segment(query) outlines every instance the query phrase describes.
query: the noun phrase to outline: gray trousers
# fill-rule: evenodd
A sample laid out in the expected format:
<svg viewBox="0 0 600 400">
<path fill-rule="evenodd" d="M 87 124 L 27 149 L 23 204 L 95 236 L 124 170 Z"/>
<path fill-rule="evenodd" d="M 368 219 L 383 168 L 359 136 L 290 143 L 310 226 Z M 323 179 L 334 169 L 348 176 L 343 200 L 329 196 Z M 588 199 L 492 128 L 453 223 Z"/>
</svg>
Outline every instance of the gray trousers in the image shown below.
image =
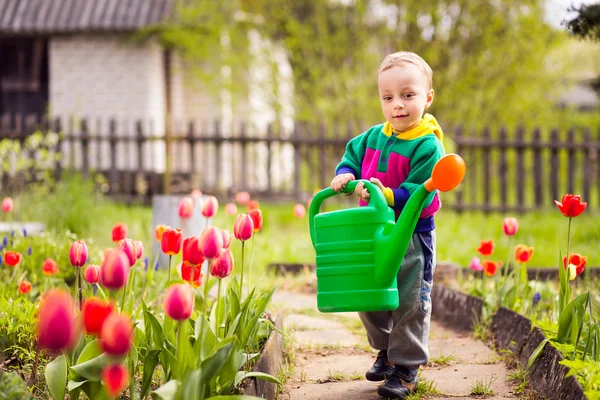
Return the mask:
<svg viewBox="0 0 600 400">
<path fill-rule="evenodd" d="M 397 278 L 399 298 L 399 307 L 391 311 L 365 312 L 358 313 L 367 332 L 369 343 L 376 350 L 387 350 L 389 363 L 393 365 L 400 365 L 412 370 L 418 369 L 420 365 L 427 365 L 429 356 L 428 341 L 430 329 L 431 307 L 431 290 L 433 283 L 433 275 L 435 268 L 435 231 L 414 233 L 401 265 Z"/>
</svg>

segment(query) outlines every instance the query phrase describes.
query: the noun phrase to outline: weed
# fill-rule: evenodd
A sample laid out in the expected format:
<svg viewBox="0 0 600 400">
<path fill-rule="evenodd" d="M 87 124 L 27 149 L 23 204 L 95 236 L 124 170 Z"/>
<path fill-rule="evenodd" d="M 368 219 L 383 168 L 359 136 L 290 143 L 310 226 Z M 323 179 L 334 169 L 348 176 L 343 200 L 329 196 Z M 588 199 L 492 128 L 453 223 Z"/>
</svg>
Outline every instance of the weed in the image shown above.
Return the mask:
<svg viewBox="0 0 600 400">
<path fill-rule="evenodd" d="M 430 359 L 430 363 L 433 365 L 440 366 L 444 366 L 449 365 L 456 360 L 456 355 L 453 353 L 448 355 L 444 355 L 440 353 L 440 357 L 435 357 Z"/>
<path fill-rule="evenodd" d="M 476 380 L 475 385 L 471 386 L 471 395 L 493 395 L 494 393 L 493 389 L 491 388 L 492 384 L 496 381 L 498 377 L 492 375 L 489 379 L 485 378 L 482 380 Z"/>
</svg>

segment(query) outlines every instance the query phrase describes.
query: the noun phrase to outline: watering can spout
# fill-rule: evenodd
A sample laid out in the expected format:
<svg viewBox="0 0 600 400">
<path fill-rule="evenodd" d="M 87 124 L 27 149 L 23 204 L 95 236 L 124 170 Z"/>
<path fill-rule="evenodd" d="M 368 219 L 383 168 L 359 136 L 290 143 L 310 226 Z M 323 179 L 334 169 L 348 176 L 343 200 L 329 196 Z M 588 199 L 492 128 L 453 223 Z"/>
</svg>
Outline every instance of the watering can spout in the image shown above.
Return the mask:
<svg viewBox="0 0 600 400">
<path fill-rule="evenodd" d="M 463 159 L 455 154 L 448 154 L 440 159 L 436 164 L 432 172 L 432 176 L 411 195 L 396 222 L 389 221 L 375 238 L 375 248 L 376 268 L 374 278 L 377 284 L 388 285 L 396 278 L 401 263 L 409 244 L 420 215 L 429 194 L 435 190 L 450 191 L 460 184 L 465 174 L 465 164 Z"/>
</svg>

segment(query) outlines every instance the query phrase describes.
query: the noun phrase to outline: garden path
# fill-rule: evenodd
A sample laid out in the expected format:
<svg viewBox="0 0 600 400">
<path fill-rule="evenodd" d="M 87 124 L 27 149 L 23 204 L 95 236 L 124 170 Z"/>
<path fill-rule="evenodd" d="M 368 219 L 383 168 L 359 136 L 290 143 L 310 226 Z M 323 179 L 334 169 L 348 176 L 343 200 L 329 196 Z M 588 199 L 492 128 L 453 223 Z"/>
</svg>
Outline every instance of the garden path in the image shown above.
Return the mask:
<svg viewBox="0 0 600 400">
<path fill-rule="evenodd" d="M 364 373 L 374 361 L 376 352 L 369 347 L 364 330 L 356 313 L 325 314 L 318 312 L 316 305 L 316 295 L 284 291 L 277 291 L 273 298 L 274 313 L 284 315 L 284 322 L 294 366 L 292 374 L 278 400 L 377 400 L 382 398 L 375 392 L 380 383 L 364 380 Z M 427 387 L 429 381 L 438 391 L 428 395 L 427 399 L 472 399 L 471 391 L 478 382 L 493 389 L 493 395 L 486 396 L 487 399 L 521 398 L 513 392 L 517 384 L 509 382 L 508 375 L 514 371 L 508 369 L 502 357 L 484 344 L 467 334 L 462 334 L 446 328 L 438 321 L 433 321 L 429 343 L 431 364 L 421 370 L 421 381 Z"/>
</svg>

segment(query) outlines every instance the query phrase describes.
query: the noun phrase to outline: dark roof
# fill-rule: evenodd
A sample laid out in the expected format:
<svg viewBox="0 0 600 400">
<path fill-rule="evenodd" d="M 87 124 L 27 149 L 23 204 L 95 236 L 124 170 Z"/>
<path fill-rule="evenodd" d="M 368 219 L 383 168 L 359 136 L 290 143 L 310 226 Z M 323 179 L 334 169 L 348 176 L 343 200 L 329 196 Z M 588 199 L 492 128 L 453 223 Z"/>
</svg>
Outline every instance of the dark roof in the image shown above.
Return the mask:
<svg viewBox="0 0 600 400">
<path fill-rule="evenodd" d="M 171 13 L 174 0 L 0 0 L 0 34 L 44 34 L 78 32 L 102 32 L 129 31 L 161 21 Z"/>
</svg>

